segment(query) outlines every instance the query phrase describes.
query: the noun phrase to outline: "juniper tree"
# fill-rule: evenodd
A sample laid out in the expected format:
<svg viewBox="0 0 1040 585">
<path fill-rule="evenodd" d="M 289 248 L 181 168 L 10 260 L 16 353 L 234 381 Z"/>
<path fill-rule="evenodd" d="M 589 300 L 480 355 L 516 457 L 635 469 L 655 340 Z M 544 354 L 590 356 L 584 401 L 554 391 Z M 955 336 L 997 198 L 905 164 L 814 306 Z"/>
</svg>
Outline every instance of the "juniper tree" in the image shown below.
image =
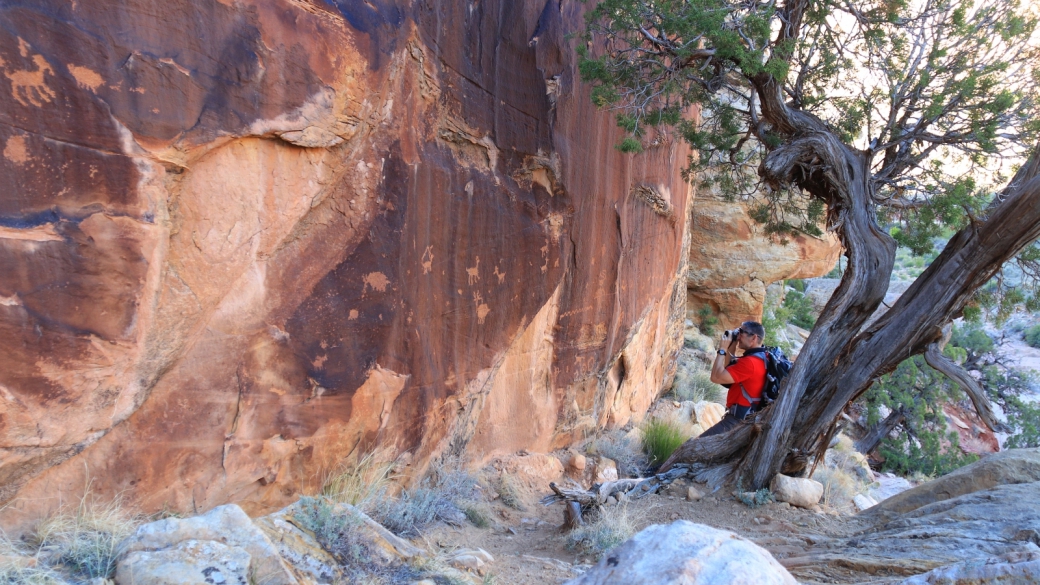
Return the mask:
<svg viewBox="0 0 1040 585">
<path fill-rule="evenodd" d="M 631 152 L 645 148 L 657 132 L 676 132 L 693 147 L 688 174 L 729 196 L 749 198 L 752 214 L 771 234 L 820 233 L 820 223 L 840 237 L 848 261 L 840 285 L 823 310 L 776 404 L 761 414 L 758 422 L 725 435 L 689 441 L 667 462 L 692 461 L 710 479 L 736 470 L 746 487 L 761 488 L 778 470 L 792 471 L 827 444 L 839 414 L 875 380 L 911 356 L 937 352 L 945 325 L 981 302 L 975 293 L 1017 254 L 1034 263 L 1040 255 L 1031 246 L 1040 233 L 1040 136 L 1037 9 L 1014 0 L 893 0 L 846 1 L 603 0 L 589 10 L 580 50 L 582 78 L 592 83 L 594 103 L 614 110 L 628 136 L 617 148 Z M 925 252 L 943 227 L 957 229 L 943 251 L 882 318 L 867 324 L 886 293 L 898 243 Z M 1003 287 L 994 294 L 1036 306 L 1036 290 Z"/>
</svg>

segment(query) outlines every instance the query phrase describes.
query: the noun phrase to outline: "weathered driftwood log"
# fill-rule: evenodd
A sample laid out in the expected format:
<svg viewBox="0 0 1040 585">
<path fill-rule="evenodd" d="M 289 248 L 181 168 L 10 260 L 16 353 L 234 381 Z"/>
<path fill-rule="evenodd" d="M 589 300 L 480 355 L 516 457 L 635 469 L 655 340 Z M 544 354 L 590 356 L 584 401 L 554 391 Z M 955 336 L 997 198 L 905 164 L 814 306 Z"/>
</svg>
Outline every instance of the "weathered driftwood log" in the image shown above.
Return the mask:
<svg viewBox="0 0 1040 585">
<path fill-rule="evenodd" d="M 569 528 L 573 528 L 581 524 L 581 515 L 591 509 L 603 506 L 610 497 L 638 499 L 657 492 L 661 488 L 690 473 L 689 465 L 676 465 L 670 471 L 645 478 L 635 478 L 615 480 L 593 485 L 589 490 L 562 487 L 553 482 L 549 484 L 553 493 L 542 498 L 541 503 L 546 506 L 558 502 L 566 502 L 564 525 Z"/>
<path fill-rule="evenodd" d="M 564 511 L 564 528 L 567 530 L 573 530 L 585 524 L 582 517 L 583 509 L 581 504 L 575 501 L 567 501 Z"/>
</svg>

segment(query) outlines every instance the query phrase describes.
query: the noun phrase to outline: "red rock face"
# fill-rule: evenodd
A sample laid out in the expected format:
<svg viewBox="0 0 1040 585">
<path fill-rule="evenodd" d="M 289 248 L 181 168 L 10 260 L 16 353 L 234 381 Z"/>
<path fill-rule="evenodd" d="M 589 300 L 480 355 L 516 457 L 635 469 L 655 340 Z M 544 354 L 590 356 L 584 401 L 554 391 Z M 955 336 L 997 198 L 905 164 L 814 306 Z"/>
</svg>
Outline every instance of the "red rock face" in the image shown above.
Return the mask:
<svg viewBox="0 0 1040 585">
<path fill-rule="evenodd" d="M 698 321 L 697 311 L 707 306 L 719 319 L 722 328 L 734 327 L 746 320 L 761 321 L 766 289 L 769 284 L 787 279 L 808 278 L 825 275 L 834 267 L 841 252 L 841 245 L 833 233 L 825 233 L 820 239 L 803 235 L 788 239 L 786 243 L 768 235 L 749 215 L 745 206 L 707 193 L 699 195 L 692 211 L 689 281 L 689 310 L 691 320 Z"/>
<path fill-rule="evenodd" d="M 566 444 L 592 427 L 624 424 L 644 411 L 671 374 L 685 309 L 688 188 L 679 175 L 688 151 L 664 135 L 639 156 L 620 155 L 613 147 L 620 139 L 611 114 L 593 110 L 566 34 L 581 27 L 581 3 L 555 0 L 369 2 L 281 0 L 32 0 L 0 6 L 0 243 L 0 494 L 2 523 L 15 529 L 83 492 L 85 484 L 101 496 L 121 494 L 146 510 L 201 511 L 232 500 L 259 514 L 318 487 L 321 475 L 347 456 L 382 446 L 392 454 L 409 453 L 414 476 L 439 456 L 463 456 L 477 462 L 522 449 L 540 451 Z"/>
</svg>

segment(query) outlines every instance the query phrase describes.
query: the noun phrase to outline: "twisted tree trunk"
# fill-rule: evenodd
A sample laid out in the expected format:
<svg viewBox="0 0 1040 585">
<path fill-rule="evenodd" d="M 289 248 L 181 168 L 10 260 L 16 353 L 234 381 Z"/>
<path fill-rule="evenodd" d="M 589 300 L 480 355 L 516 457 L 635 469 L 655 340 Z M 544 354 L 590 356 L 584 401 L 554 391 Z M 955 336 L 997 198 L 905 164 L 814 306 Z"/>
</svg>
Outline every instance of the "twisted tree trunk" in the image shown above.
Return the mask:
<svg viewBox="0 0 1040 585">
<path fill-rule="evenodd" d="M 1040 236 L 1040 147 L 991 206 L 985 221 L 972 223 L 954 236 L 942 252 L 887 313 L 864 330 L 860 330 L 886 294 L 894 258 L 895 242 L 877 226 L 866 156 L 842 144 L 833 134 L 812 126 L 804 136 L 798 137 L 769 154 L 760 172 L 766 180 L 792 182 L 829 204 L 829 221 L 844 243 L 850 267 L 814 327 L 774 406 L 762 413 L 755 426 L 759 433 L 733 431 L 735 443 L 750 441 L 750 449 L 728 458 L 694 439 L 673 454 L 661 469 L 666 470 L 674 463 L 730 462 L 741 459 L 738 471 L 746 488 L 763 488 L 784 465 L 785 459 L 819 451 L 820 442 L 848 404 L 862 394 L 877 377 L 889 372 L 905 359 L 926 352 L 930 345 L 941 339 L 943 327 L 959 315 L 976 290 L 986 283 L 1004 263 Z"/>
</svg>

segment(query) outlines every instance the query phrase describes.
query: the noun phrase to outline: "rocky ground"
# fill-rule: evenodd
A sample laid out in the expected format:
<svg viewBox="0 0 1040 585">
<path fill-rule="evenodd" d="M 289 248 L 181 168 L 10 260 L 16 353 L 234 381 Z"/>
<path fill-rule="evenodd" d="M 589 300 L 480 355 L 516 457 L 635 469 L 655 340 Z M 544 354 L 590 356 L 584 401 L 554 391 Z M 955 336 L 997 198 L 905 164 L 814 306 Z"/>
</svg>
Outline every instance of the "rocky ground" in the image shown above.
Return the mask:
<svg viewBox="0 0 1040 585">
<path fill-rule="evenodd" d="M 663 493 L 649 496 L 624 505 L 635 532 L 654 524 L 665 524 L 678 520 L 685 520 L 731 531 L 764 547 L 783 564 L 783 558 L 804 549 L 805 544 L 846 537 L 863 529 L 863 524 L 855 515 L 822 509 L 815 511 L 794 507 L 784 503 L 769 503 L 754 509 L 738 501 L 733 495 L 720 490 L 712 494 L 708 486 L 679 480 Z M 499 517 L 493 527 L 482 529 L 469 525 L 461 527 L 442 526 L 432 531 L 423 540 L 445 552 L 459 548 L 482 547 L 495 558 L 486 568 L 496 583 L 523 585 L 561 583 L 589 569 L 598 559 L 567 547 L 567 532 L 563 528 L 563 504 L 543 506 L 534 502 L 523 512 L 496 505 Z M 800 567 L 791 571 L 803 583 L 847 583 L 861 581 L 863 576 L 854 571 L 837 569 L 823 570 L 810 567 Z M 691 486 L 707 495 L 696 501 L 686 500 L 686 494 Z"/>
<path fill-rule="evenodd" d="M 862 513 L 838 512 L 825 506 L 812 511 L 781 503 L 769 503 L 753 509 L 724 492 L 707 493 L 707 486 L 677 482 L 662 493 L 629 503 L 625 510 L 635 529 L 685 520 L 730 531 L 763 547 L 801 583 L 900 583 L 911 577 L 922 583 L 1026 583 L 1040 574 L 1039 508 L 1034 503 L 1040 492 L 1040 450 L 1032 449 L 997 453 L 961 470 L 899 494 Z M 446 552 L 455 547 L 482 547 L 495 557 L 486 569 L 496 583 L 561 583 L 588 569 L 595 559 L 566 547 L 562 505 L 533 506 L 523 513 L 499 509 L 500 518 L 491 529 L 439 527 L 424 540 Z M 691 486 L 707 495 L 693 502 L 683 497 Z"/>
</svg>

